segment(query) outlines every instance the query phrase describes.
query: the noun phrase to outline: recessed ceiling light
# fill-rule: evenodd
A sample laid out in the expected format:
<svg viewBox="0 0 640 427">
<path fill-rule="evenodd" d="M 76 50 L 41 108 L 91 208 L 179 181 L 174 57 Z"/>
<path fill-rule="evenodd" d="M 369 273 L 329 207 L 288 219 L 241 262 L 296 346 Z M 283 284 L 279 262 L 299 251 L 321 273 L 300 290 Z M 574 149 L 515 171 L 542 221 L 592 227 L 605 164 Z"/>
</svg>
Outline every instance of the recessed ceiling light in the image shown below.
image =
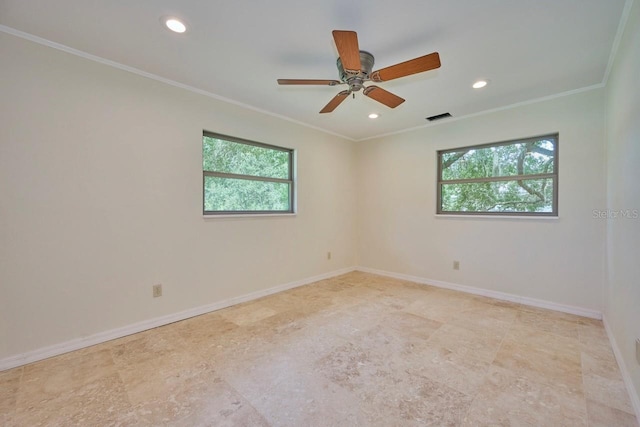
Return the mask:
<svg viewBox="0 0 640 427">
<path fill-rule="evenodd" d="M 182 22 L 179 20 L 175 18 L 166 18 L 165 20 L 165 24 L 168 29 L 177 33 L 184 33 L 186 30 L 186 25 Z"/>
<path fill-rule="evenodd" d="M 367 116 L 371 119 L 375 119 L 379 117 L 379 115 L 375 113 L 372 113 Z"/>
<path fill-rule="evenodd" d="M 483 80 L 478 80 L 471 86 L 475 89 L 479 89 L 485 87 L 488 83 L 487 81 Z"/>
</svg>

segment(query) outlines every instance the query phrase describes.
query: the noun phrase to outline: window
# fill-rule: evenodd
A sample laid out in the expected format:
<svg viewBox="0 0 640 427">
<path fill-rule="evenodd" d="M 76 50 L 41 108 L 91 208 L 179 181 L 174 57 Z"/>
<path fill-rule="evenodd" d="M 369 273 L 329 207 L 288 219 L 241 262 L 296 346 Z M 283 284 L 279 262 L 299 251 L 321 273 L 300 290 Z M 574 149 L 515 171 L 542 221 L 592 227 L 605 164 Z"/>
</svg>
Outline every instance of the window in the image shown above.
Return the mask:
<svg viewBox="0 0 640 427">
<path fill-rule="evenodd" d="M 259 214 L 294 213 L 294 183 L 293 179 L 294 161 L 293 150 L 212 133 L 203 132 L 203 211 L 204 215 L 227 214 Z"/>
<path fill-rule="evenodd" d="M 531 138 L 438 151 L 437 214 L 519 215 L 536 216 L 558 216 L 558 134 Z"/>
</svg>

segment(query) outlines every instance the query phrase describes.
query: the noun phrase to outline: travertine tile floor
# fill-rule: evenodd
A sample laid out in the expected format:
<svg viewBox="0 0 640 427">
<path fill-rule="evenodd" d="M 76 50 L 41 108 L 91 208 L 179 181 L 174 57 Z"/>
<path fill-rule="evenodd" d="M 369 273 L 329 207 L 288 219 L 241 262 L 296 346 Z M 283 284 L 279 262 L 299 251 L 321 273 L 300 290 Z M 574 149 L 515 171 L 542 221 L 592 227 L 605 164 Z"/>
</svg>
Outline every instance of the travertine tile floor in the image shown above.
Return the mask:
<svg viewBox="0 0 640 427">
<path fill-rule="evenodd" d="M 601 322 L 588 319 L 362 273 L 355 272 L 265 298 L 0 373 L 0 424 L 4 426 L 70 425 L 93 426 L 113 425 L 240 426 L 497 426 L 637 426 L 625 387 Z"/>
</svg>

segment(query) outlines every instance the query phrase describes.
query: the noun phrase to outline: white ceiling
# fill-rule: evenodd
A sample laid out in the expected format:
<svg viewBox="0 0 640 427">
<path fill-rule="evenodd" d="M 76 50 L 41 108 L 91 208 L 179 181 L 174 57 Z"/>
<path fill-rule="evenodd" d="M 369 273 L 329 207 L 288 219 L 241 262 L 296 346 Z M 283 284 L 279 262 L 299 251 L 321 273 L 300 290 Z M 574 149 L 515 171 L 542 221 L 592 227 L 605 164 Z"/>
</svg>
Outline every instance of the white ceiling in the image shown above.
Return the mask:
<svg viewBox="0 0 640 427">
<path fill-rule="evenodd" d="M 626 0 L 401 0 L 396 2 L 376 0 L 208 0 L 0 0 L 0 29 L 10 32 L 14 29 L 241 103 L 352 139 L 358 140 L 425 125 L 427 116 L 450 112 L 455 118 L 603 83 Z M 407 100 L 393 111 L 358 92 L 355 99 L 347 99 L 331 114 L 319 114 L 320 109 L 345 86 L 277 86 L 276 78 L 315 79 L 338 79 L 335 61 L 338 54 L 330 32 L 335 29 L 358 31 L 360 49 L 373 53 L 376 60 L 374 70 L 436 51 L 441 55 L 441 69 L 377 84 Z M 187 23 L 188 31 L 180 36 L 167 30 L 160 23 L 161 16 L 177 16 Z M 480 90 L 471 89 L 471 84 L 479 78 L 490 79 L 490 85 Z M 380 118 L 373 120 L 366 117 L 371 112 L 379 112 Z"/>
</svg>

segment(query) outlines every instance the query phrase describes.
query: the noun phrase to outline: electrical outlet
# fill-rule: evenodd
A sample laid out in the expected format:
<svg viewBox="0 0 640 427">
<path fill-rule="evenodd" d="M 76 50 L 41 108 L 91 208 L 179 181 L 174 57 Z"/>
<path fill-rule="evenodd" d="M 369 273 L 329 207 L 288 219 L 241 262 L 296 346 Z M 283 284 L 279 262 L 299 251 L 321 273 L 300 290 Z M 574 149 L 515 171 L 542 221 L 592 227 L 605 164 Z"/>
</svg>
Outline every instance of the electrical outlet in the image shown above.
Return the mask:
<svg viewBox="0 0 640 427">
<path fill-rule="evenodd" d="M 153 285 L 153 297 L 161 297 L 162 295 L 162 285 L 160 284 L 155 284 L 157 285 Z"/>
<path fill-rule="evenodd" d="M 460 270 L 460 262 L 456 260 L 454 260 L 453 263 L 453 269 L 456 270 Z"/>
<path fill-rule="evenodd" d="M 331 260 L 332 258 L 332 254 L 329 250 L 329 252 L 327 252 L 327 260 Z"/>
<path fill-rule="evenodd" d="M 640 339 L 636 339 L 636 358 L 638 363 L 640 364 Z"/>
</svg>

